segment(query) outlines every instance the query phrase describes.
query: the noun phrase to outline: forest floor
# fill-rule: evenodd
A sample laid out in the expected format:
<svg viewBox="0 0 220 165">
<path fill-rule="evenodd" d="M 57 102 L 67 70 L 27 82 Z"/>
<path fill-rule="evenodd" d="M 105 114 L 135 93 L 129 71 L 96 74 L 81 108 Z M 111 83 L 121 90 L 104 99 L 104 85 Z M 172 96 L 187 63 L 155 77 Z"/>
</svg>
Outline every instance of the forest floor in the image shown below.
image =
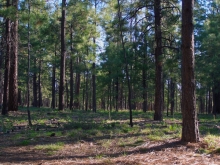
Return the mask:
<svg viewBox="0 0 220 165">
<path fill-rule="evenodd" d="M 81 111 L 54 111 L 50 109 L 42 108 L 41 109 L 33 108 L 31 111 L 32 122 L 33 126 L 27 126 L 27 117 L 25 109 L 22 109 L 17 112 L 10 112 L 8 116 L 0 116 L 0 165 L 18 164 L 49 165 L 69 164 L 70 165 L 84 165 L 88 164 L 113 165 L 137 165 L 141 164 L 152 165 L 168 165 L 172 164 L 193 165 L 220 165 L 220 127 L 219 125 L 220 117 L 213 119 L 212 115 L 199 115 L 199 122 L 201 138 L 200 142 L 196 144 L 192 143 L 183 143 L 180 141 L 181 129 L 181 117 L 179 113 L 172 117 L 165 117 L 162 122 L 152 121 L 153 112 L 144 113 L 140 111 L 133 111 L 134 127 L 129 127 L 128 120 L 129 115 L 127 111 L 114 112 L 102 111 L 96 113 Z"/>
</svg>

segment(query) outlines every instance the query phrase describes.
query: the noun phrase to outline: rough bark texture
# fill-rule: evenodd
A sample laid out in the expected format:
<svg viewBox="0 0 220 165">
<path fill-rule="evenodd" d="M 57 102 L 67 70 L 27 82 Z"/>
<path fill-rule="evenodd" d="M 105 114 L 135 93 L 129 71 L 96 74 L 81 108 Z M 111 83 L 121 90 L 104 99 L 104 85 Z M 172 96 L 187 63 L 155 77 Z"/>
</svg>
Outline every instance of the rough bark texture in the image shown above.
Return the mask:
<svg viewBox="0 0 220 165">
<path fill-rule="evenodd" d="M 60 70 L 60 76 L 59 93 L 59 110 L 63 110 L 64 108 L 65 103 L 64 99 L 65 85 L 65 70 L 66 56 L 66 52 L 65 35 L 65 26 L 66 18 L 65 20 L 66 14 L 66 0 L 62 0 L 62 12 L 61 29 L 61 53 Z"/>
<path fill-rule="evenodd" d="M 197 117 L 196 108 L 195 84 L 194 73 L 194 44 L 193 23 L 193 14 L 194 0 L 183 0 L 182 3 L 182 102 L 181 104 L 183 121 L 182 134 L 182 139 L 180 140 L 187 142 L 198 142 L 199 140 L 199 134 Z"/>
<path fill-rule="evenodd" d="M 155 39 L 156 43 L 155 54 L 155 65 L 156 69 L 155 90 L 155 107 L 154 120 L 161 120 L 163 119 L 162 115 L 163 107 L 163 81 L 162 62 L 162 42 L 161 23 L 161 0 L 155 0 L 154 3 L 155 3 L 154 6 L 155 24 Z"/>
</svg>

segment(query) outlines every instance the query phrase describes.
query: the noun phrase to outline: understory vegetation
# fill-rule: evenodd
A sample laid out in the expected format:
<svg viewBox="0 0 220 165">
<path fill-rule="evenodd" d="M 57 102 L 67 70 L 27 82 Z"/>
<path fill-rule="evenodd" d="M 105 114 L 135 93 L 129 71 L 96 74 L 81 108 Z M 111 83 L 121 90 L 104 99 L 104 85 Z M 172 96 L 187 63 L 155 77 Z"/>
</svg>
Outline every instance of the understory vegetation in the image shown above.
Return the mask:
<svg viewBox="0 0 220 165">
<path fill-rule="evenodd" d="M 0 134 L 1 139 L 7 138 L 7 141 L 1 141 L 1 148 L 0 157 L 2 156 L 5 148 L 10 148 L 10 146 L 31 146 L 35 150 L 41 151 L 47 155 L 53 155 L 60 151 L 65 151 L 66 146 L 77 144 L 87 144 L 87 147 L 95 145 L 98 147 L 97 151 L 88 151 L 92 153 L 97 152 L 93 155 L 94 159 L 100 159 L 104 157 L 110 157 L 117 149 L 117 153 L 123 155 L 129 154 L 129 148 L 134 147 L 132 148 L 138 147 L 140 152 L 149 148 L 145 146 L 146 143 L 167 142 L 173 139 L 180 139 L 182 126 L 181 123 L 181 114 L 177 113 L 173 116 L 165 117 L 163 121 L 155 121 L 152 119 L 153 113 L 151 110 L 145 113 L 137 110 L 133 112 L 134 127 L 130 127 L 128 118 L 129 112 L 124 110 L 117 112 L 113 111 L 111 112 L 102 110 L 96 113 L 77 110 L 72 111 L 68 110 L 62 111 L 53 110 L 48 108 L 32 108 L 31 111 L 33 126 L 28 126 L 27 121 L 27 117 L 25 108 L 21 108 L 21 110 L 17 112 L 12 112 L 7 116 L 0 116 L 1 121 Z M 215 119 L 212 115 L 204 114 L 198 114 L 199 124 L 202 139 L 196 151 L 200 154 L 220 154 L 220 140 L 219 136 L 220 128 L 219 124 L 220 118 L 218 115 Z M 83 152 L 83 146 L 80 151 Z"/>
</svg>

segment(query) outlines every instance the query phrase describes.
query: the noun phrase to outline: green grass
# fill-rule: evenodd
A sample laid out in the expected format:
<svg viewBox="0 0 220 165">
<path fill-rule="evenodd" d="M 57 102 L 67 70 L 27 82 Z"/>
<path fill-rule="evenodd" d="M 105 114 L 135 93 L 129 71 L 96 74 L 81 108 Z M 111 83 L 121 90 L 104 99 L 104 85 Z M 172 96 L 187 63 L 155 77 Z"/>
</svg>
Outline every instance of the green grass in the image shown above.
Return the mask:
<svg viewBox="0 0 220 165">
<path fill-rule="evenodd" d="M 61 150 L 62 150 L 63 146 L 64 148 L 64 143 L 62 142 L 58 142 L 53 144 L 37 145 L 35 146 L 34 149 L 39 150 L 45 151 L 48 155 L 50 155 L 54 154 L 54 152 Z"/>
<path fill-rule="evenodd" d="M 134 126 L 130 128 L 129 121 L 129 112 L 126 110 L 120 110 L 119 112 L 111 111 L 111 120 L 109 120 L 109 111 L 98 110 L 96 114 L 90 111 L 86 112 L 81 110 L 77 110 L 71 111 L 67 110 L 63 111 L 53 110 L 49 108 L 31 108 L 31 116 L 33 124 L 33 127 L 23 127 L 10 137 L 14 143 L 24 146 L 32 144 L 32 142 L 37 143 L 38 139 L 46 137 L 49 138 L 53 132 L 56 138 L 60 137 L 75 141 L 91 139 L 104 139 L 100 142 L 104 148 L 110 148 L 115 138 L 119 139 L 116 145 L 122 147 L 134 147 L 143 144 L 146 140 L 157 141 L 161 141 L 174 138 L 181 138 L 181 113 L 175 113 L 174 116 L 168 116 L 164 115 L 164 121 L 152 121 L 154 112 L 150 111 L 145 113 L 137 110 L 133 111 Z M 213 115 L 200 114 L 198 115 L 199 121 L 200 133 L 208 147 L 203 149 L 201 148 L 199 152 L 209 152 L 220 153 L 220 147 L 217 142 L 219 137 L 220 130 L 215 126 L 219 124 L 220 116 L 213 118 Z M 1 130 L 4 132 L 20 125 L 27 126 L 27 117 L 25 113 L 16 116 L 10 114 L 7 116 L 0 116 Z M 56 144 L 36 145 L 35 149 L 47 151 L 48 154 L 53 154 L 53 152 L 62 149 L 64 144 L 54 143 Z M 51 119 L 56 119 L 60 124 L 59 128 L 56 124 L 48 123 Z M 18 111 L 26 112 L 26 108 L 23 108 Z M 36 130 L 37 126 L 41 129 Z M 97 156 L 102 158 L 102 155 Z"/>
</svg>

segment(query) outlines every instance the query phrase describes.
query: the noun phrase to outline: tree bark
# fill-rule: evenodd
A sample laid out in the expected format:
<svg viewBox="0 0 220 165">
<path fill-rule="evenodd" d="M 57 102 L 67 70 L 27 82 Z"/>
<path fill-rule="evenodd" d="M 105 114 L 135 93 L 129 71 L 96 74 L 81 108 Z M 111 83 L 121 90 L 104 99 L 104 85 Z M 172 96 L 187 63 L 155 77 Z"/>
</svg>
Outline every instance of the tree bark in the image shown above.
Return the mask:
<svg viewBox="0 0 220 165">
<path fill-rule="evenodd" d="M 12 20 L 11 25 L 11 54 L 10 65 L 9 82 L 9 95 L 8 110 L 11 111 L 17 111 L 18 109 L 18 81 L 17 83 L 18 73 L 18 0 L 13 0 L 12 3 L 13 8 L 16 10 L 16 15 L 14 20 Z"/>
<path fill-rule="evenodd" d="M 197 116 L 196 107 L 195 85 L 194 70 L 194 44 L 193 23 L 193 14 L 194 0 L 183 0 L 182 3 L 182 100 L 181 104 L 182 112 L 183 123 L 182 130 L 182 136 L 181 140 L 185 142 L 198 142 L 199 140 L 199 133 Z"/>
<path fill-rule="evenodd" d="M 61 53 L 60 70 L 60 76 L 59 93 L 59 110 L 64 110 L 65 101 L 64 100 L 65 84 L 65 72 L 66 56 L 66 49 L 65 36 L 65 32 L 66 16 L 66 0 L 62 0 L 62 11 L 61 28 Z"/>
<path fill-rule="evenodd" d="M 154 6 L 155 24 L 155 39 L 156 43 L 155 54 L 155 65 L 156 69 L 155 71 L 156 75 L 155 80 L 155 107 L 154 120 L 160 120 L 160 122 L 163 118 L 162 114 L 163 108 L 163 83 L 162 60 L 162 41 L 161 22 L 161 0 L 155 0 L 154 3 L 155 3 Z"/>
<path fill-rule="evenodd" d="M 3 100 L 2 115 L 7 115 L 8 113 L 8 96 L 9 80 L 10 64 L 10 54 L 11 48 L 10 33 L 11 33 L 10 30 L 10 24 L 11 22 L 9 18 L 6 18 L 6 24 L 5 22 L 6 27 L 5 30 L 6 30 L 5 34 L 6 42 L 6 46 L 5 63 L 4 80 L 4 91 Z M 7 0 L 7 6 L 9 9 L 10 5 L 10 0 Z"/>
</svg>

